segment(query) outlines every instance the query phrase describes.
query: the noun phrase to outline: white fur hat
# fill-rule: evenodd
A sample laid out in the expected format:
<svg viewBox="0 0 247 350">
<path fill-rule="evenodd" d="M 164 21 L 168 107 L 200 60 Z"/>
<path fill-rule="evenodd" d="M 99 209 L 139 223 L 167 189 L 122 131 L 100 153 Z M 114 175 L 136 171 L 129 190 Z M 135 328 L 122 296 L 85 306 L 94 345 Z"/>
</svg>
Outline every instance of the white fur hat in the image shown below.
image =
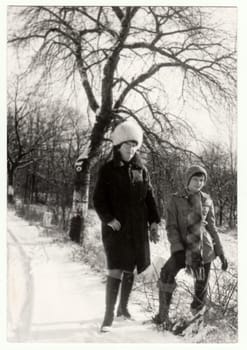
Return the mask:
<svg viewBox="0 0 247 350">
<path fill-rule="evenodd" d="M 113 131 L 111 135 L 111 138 L 114 146 L 120 145 L 121 143 L 129 141 L 136 141 L 137 143 L 137 147 L 140 148 L 142 143 L 143 137 L 143 132 L 141 128 L 134 119 L 129 119 L 117 125 Z"/>
</svg>

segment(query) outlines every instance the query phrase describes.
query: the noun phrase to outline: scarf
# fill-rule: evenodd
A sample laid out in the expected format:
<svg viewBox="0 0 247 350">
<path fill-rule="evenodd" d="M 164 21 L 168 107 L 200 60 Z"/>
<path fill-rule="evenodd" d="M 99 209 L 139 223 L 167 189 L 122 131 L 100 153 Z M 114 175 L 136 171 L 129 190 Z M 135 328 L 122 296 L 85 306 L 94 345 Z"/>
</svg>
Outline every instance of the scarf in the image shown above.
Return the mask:
<svg viewBox="0 0 247 350">
<path fill-rule="evenodd" d="M 203 226 L 202 224 L 203 220 L 202 209 L 201 196 L 200 192 L 193 194 L 189 194 L 188 199 L 189 204 L 190 208 L 187 218 L 187 223 L 186 248 L 185 255 L 186 259 L 185 261 L 187 270 L 191 271 L 198 280 L 204 280 L 203 255 Z"/>
</svg>

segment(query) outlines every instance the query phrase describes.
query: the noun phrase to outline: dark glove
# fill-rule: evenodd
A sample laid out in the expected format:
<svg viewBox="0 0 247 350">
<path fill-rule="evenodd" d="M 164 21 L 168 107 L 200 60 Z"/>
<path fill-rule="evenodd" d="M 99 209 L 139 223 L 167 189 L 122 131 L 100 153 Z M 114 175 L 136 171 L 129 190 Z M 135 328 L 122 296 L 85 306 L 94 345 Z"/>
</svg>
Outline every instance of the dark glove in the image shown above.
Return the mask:
<svg viewBox="0 0 247 350">
<path fill-rule="evenodd" d="M 204 281 L 205 279 L 205 271 L 203 259 L 202 254 L 203 253 L 198 251 L 196 252 L 191 252 L 187 250 L 187 262 L 189 259 L 189 263 L 186 262 L 186 265 L 189 265 L 192 274 L 197 281 Z M 191 259 L 191 263 L 190 261 Z"/>
<path fill-rule="evenodd" d="M 197 281 L 204 281 L 205 279 L 205 270 L 204 266 L 199 266 L 194 270 L 194 274 Z"/>
<path fill-rule="evenodd" d="M 186 268 L 186 272 L 191 275 L 198 281 L 204 281 L 205 279 L 205 270 L 204 266 L 200 265 L 202 266 L 191 266 L 187 265 Z"/>
<path fill-rule="evenodd" d="M 226 271 L 228 267 L 228 262 L 224 255 L 222 253 L 219 257 L 221 261 L 221 269 L 224 271 Z"/>
</svg>

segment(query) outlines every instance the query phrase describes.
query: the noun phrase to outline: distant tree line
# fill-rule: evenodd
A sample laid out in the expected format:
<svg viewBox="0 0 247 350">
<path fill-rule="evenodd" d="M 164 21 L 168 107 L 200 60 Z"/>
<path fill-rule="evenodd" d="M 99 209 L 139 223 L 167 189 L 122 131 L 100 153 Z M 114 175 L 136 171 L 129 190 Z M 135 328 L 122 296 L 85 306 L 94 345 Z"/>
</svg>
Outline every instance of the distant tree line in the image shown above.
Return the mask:
<svg viewBox="0 0 247 350">
<path fill-rule="evenodd" d="M 86 126 L 81 123 L 82 118 L 79 112 L 72 108 L 68 108 L 58 101 L 49 105 L 36 104 L 29 99 L 25 101 L 14 100 L 9 95 L 8 120 L 8 181 L 14 188 L 13 196 L 20 198 L 27 204 L 40 204 L 48 206 L 56 215 L 60 211 L 64 229 L 68 229 L 68 213 L 72 205 L 75 174 L 75 164 L 79 156 L 87 146 L 89 131 Z M 157 143 L 152 150 L 144 144 L 141 151 L 151 175 L 153 184 L 161 214 L 165 219 L 165 212 L 168 199 L 171 193 L 176 192 L 184 183 L 184 173 L 186 166 L 195 162 L 204 164 L 209 174 L 207 187 L 215 203 L 217 224 L 235 227 L 237 223 L 237 175 L 234 155 L 218 144 L 205 144 L 204 151 L 197 155 L 182 149 L 162 148 Z M 111 143 L 106 140 L 99 156 L 91 169 L 91 178 L 89 190 L 89 207 L 92 208 L 92 194 L 100 164 L 110 156 Z"/>
</svg>

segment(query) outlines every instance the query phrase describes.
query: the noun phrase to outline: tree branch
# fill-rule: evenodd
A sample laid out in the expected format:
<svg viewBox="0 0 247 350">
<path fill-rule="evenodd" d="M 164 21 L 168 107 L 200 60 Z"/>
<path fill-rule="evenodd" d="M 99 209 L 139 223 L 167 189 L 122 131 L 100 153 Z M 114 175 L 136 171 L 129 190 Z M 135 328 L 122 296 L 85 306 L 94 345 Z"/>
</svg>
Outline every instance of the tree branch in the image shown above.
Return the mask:
<svg viewBox="0 0 247 350">
<path fill-rule="evenodd" d="M 142 74 L 131 82 L 123 91 L 118 99 L 115 104 L 114 109 L 118 109 L 122 104 L 127 95 L 130 91 L 141 83 L 150 78 L 151 77 L 162 68 L 166 67 L 177 67 L 180 65 L 177 63 L 159 63 L 161 64 L 156 64 L 151 67 L 147 72 Z"/>
<path fill-rule="evenodd" d="M 113 6 L 112 8 L 115 13 L 120 21 L 121 22 L 124 16 L 124 15 L 120 7 L 116 6 Z"/>
</svg>

